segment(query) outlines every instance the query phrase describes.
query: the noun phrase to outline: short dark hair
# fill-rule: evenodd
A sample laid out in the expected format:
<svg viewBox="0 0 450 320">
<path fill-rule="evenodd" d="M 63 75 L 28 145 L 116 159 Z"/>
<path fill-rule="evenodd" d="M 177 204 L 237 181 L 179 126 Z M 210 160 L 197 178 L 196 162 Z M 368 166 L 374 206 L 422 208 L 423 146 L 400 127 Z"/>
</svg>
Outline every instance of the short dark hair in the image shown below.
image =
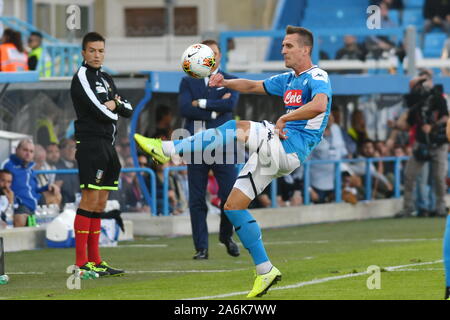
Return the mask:
<svg viewBox="0 0 450 320">
<path fill-rule="evenodd" d="M 66 148 L 69 144 L 70 142 L 74 142 L 75 143 L 76 141 L 72 139 L 68 138 L 65 138 L 61 140 L 59 144 L 59 148 L 62 149 Z"/>
<path fill-rule="evenodd" d="M 36 36 L 42 39 L 43 37 L 42 33 L 38 31 L 34 31 L 30 33 L 30 36 Z"/>
<path fill-rule="evenodd" d="M 13 175 L 12 172 L 8 171 L 10 170 L 4 169 L 0 169 L 0 175 L 3 174 L 8 174 L 12 176 Z"/>
<path fill-rule="evenodd" d="M 212 39 L 207 39 L 205 40 L 204 40 L 200 43 L 208 46 L 212 45 L 216 45 L 218 48 L 220 53 L 220 47 L 217 41 Z"/>
<path fill-rule="evenodd" d="M 45 147 L 45 149 L 46 149 L 51 146 L 55 146 L 59 149 L 60 148 L 59 144 L 54 142 L 52 142 L 48 143 Z"/>
<path fill-rule="evenodd" d="M 92 42 L 100 41 L 105 43 L 105 38 L 100 34 L 96 32 L 89 32 L 83 37 L 82 44 L 82 50 L 85 50 L 87 45 L 87 43 Z"/>
<path fill-rule="evenodd" d="M 172 114 L 172 111 L 170 107 L 166 105 L 162 104 L 161 104 L 157 106 L 156 109 L 155 113 L 156 123 L 158 123 L 167 115 Z"/>
<path fill-rule="evenodd" d="M 312 32 L 306 28 L 289 25 L 286 28 L 286 34 L 298 34 L 300 37 L 302 46 L 307 46 L 311 48 L 310 53 L 311 55 L 313 48 L 314 44 L 314 40 Z"/>
</svg>

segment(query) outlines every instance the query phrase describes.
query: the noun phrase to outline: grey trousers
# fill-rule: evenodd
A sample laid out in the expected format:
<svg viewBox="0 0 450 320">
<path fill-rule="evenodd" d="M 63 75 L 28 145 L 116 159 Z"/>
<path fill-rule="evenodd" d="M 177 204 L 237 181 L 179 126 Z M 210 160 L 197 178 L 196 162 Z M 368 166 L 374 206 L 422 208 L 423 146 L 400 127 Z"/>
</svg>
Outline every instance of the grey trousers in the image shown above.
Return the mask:
<svg viewBox="0 0 450 320">
<path fill-rule="evenodd" d="M 439 214 L 446 214 L 446 207 L 445 196 L 447 192 L 446 178 L 448 170 L 448 145 L 447 143 L 435 148 L 431 149 L 432 174 L 432 178 L 435 182 L 436 202 L 436 209 Z M 425 162 L 417 161 L 414 156 L 411 156 L 406 165 L 404 176 L 404 201 L 403 208 L 412 211 L 414 210 L 414 203 L 413 192 L 415 189 L 416 179 L 420 172 Z"/>
</svg>

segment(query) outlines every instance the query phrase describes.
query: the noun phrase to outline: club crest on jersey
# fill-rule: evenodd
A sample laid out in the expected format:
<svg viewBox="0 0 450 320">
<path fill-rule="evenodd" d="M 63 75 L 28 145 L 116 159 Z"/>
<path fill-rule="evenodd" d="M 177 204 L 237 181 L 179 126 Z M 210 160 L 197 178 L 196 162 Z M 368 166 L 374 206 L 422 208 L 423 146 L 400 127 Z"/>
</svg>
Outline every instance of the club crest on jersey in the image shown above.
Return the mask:
<svg viewBox="0 0 450 320">
<path fill-rule="evenodd" d="M 103 171 L 101 170 L 97 170 L 96 177 L 96 183 L 100 183 L 103 175 Z"/>
<path fill-rule="evenodd" d="M 284 104 L 287 106 L 301 106 L 303 105 L 302 98 L 302 90 L 289 90 L 285 92 L 284 97 Z"/>
</svg>

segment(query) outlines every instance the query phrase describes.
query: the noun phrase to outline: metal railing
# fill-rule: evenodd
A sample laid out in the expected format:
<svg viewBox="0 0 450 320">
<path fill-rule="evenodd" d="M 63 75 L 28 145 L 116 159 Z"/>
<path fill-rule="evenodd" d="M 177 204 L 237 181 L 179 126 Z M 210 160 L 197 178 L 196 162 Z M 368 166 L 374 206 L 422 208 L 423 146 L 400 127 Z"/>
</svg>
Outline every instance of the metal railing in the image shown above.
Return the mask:
<svg viewBox="0 0 450 320">
<path fill-rule="evenodd" d="M 153 216 L 157 216 L 156 186 L 156 177 L 155 173 L 152 169 L 146 168 L 122 168 L 120 173 L 135 172 L 143 172 L 149 174 L 150 184 L 150 199 L 146 199 L 148 204 L 151 209 L 151 213 Z M 78 169 L 59 169 L 57 170 L 38 170 L 34 171 L 35 175 L 44 174 L 78 174 Z"/>
<path fill-rule="evenodd" d="M 361 158 L 355 159 L 327 160 L 312 160 L 306 161 L 303 165 L 304 170 L 303 177 L 303 193 L 304 197 L 303 202 L 304 205 L 310 205 L 311 201 L 309 191 L 311 184 L 310 175 L 311 169 L 311 165 L 330 164 L 334 164 L 334 184 L 335 202 L 339 203 L 342 202 L 342 163 L 352 163 L 365 162 L 364 186 L 365 194 L 365 200 L 372 200 L 372 182 L 373 178 L 370 170 L 371 164 L 378 162 L 394 162 L 394 172 L 393 197 L 397 198 L 401 197 L 401 165 L 402 161 L 406 161 L 410 158 L 407 155 L 402 157 Z M 186 165 L 176 167 L 166 167 L 164 170 L 163 193 L 163 206 L 162 213 L 165 217 L 170 214 L 169 209 L 169 201 L 168 197 L 169 185 L 169 175 L 171 171 L 182 171 L 187 169 Z M 271 208 L 277 208 L 277 179 L 274 179 L 271 183 Z M 237 165 L 238 167 L 242 168 L 242 165 Z"/>
</svg>

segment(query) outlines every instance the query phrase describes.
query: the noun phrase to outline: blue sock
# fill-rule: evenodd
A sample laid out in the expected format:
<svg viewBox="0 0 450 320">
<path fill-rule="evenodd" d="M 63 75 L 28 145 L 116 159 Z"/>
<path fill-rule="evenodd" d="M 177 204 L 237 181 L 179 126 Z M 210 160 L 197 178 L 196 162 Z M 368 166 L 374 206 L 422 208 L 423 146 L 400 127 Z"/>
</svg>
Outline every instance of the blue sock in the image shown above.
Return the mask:
<svg viewBox="0 0 450 320">
<path fill-rule="evenodd" d="M 269 260 L 262 241 L 261 230 L 259 226 L 252 216 L 248 210 L 224 210 L 225 214 L 233 225 L 239 238 L 244 246 L 249 252 L 253 259 L 255 266 L 265 262 Z"/>
<path fill-rule="evenodd" d="M 213 150 L 219 146 L 227 144 L 235 140 L 236 134 L 236 120 L 231 120 L 216 128 L 213 128 L 200 132 L 194 135 L 181 140 L 173 140 L 176 154 L 197 152 L 199 151 L 203 151 L 207 149 Z"/>
<path fill-rule="evenodd" d="M 450 288 L 450 214 L 447 218 L 446 228 L 444 236 L 443 245 L 443 254 L 445 271 L 446 279 L 446 286 Z"/>
</svg>

